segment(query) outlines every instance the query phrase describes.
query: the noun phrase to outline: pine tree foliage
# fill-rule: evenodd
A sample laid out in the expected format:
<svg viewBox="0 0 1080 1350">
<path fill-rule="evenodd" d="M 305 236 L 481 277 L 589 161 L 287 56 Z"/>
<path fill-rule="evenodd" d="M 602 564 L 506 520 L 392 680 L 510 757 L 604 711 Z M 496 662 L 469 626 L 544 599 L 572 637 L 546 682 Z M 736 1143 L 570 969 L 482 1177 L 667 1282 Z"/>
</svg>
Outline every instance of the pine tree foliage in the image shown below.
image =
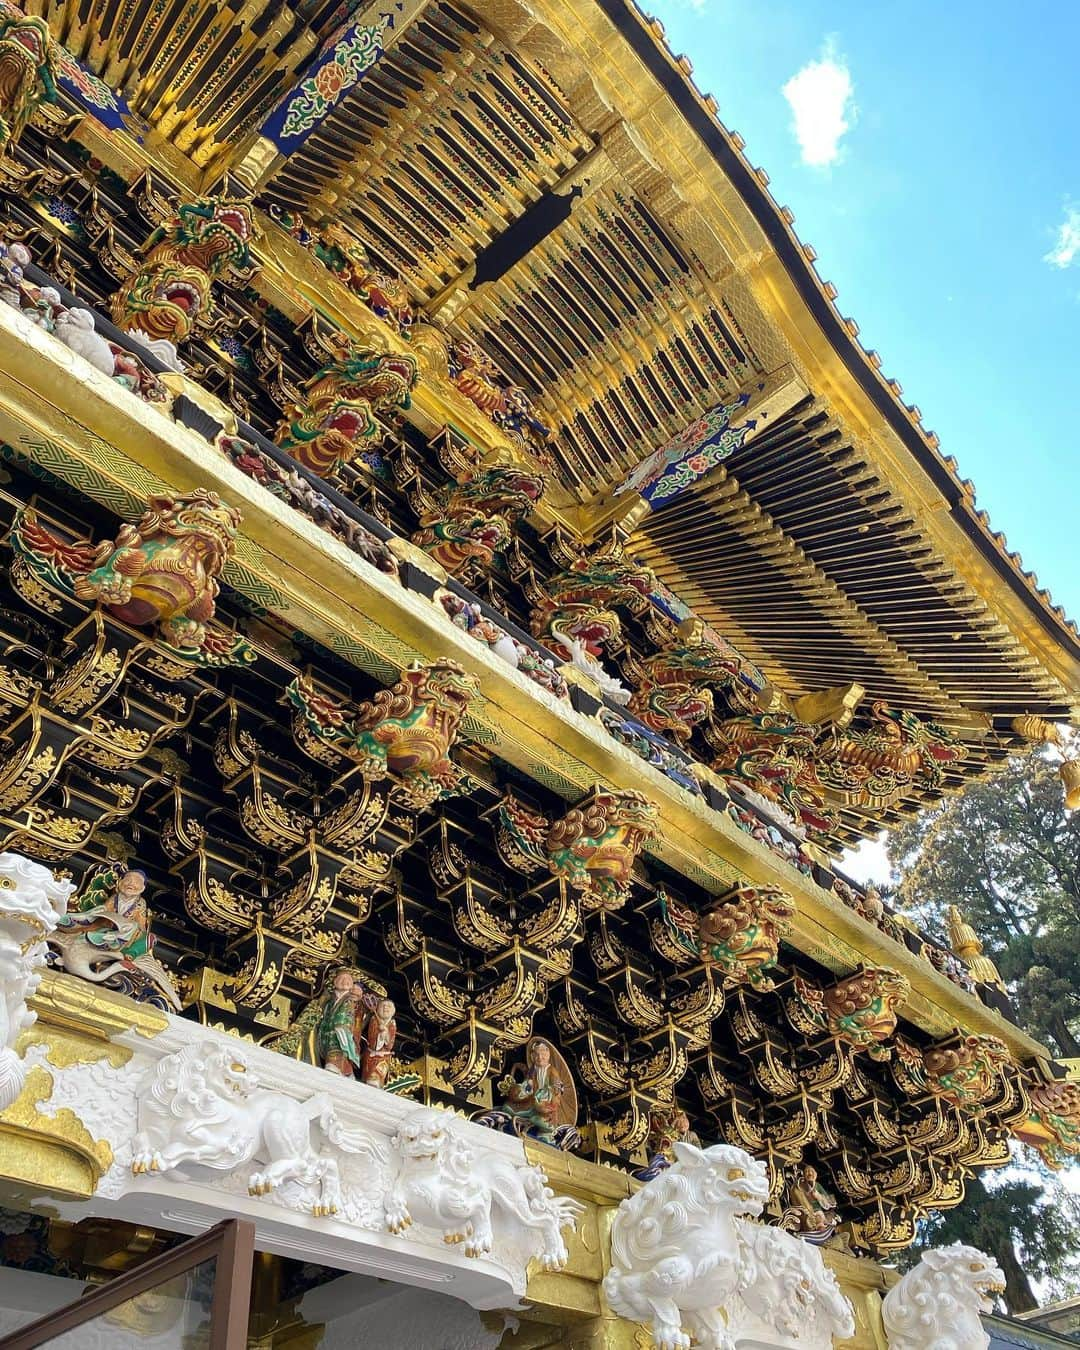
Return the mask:
<svg viewBox="0 0 1080 1350">
<path fill-rule="evenodd" d="M 1022 1023 L 1063 1057 L 1080 1057 L 1080 812 L 1065 812 L 1056 760 L 1038 755 L 1010 760 L 996 777 L 974 786 L 898 831 L 889 842 L 889 854 L 897 875 L 895 894 L 900 903 L 917 910 L 927 926 L 943 934 L 948 906 L 956 905 L 976 930 L 1010 988 Z"/>
<path fill-rule="evenodd" d="M 1080 812 L 1066 812 L 1059 775 L 1060 751 L 1010 759 L 998 774 L 909 823 L 889 840 L 893 902 L 912 910 L 926 927 L 944 940 L 949 907 L 955 905 L 975 929 L 1007 984 L 1021 1024 L 1062 1058 L 1080 1057 Z M 1080 1289 L 1080 1203 L 1067 1187 L 1043 1169 L 1010 1167 L 1000 1174 L 969 1178 L 963 1204 L 930 1217 L 904 1264 L 912 1263 L 924 1247 L 963 1241 L 995 1257 L 1006 1276 L 1005 1306 L 1014 1313 L 1039 1306 L 1033 1284 L 1040 1284 L 1048 1297 L 1064 1297 Z M 1074 733 L 1064 751 L 1069 758 L 1080 757 L 1080 742 Z"/>
</svg>

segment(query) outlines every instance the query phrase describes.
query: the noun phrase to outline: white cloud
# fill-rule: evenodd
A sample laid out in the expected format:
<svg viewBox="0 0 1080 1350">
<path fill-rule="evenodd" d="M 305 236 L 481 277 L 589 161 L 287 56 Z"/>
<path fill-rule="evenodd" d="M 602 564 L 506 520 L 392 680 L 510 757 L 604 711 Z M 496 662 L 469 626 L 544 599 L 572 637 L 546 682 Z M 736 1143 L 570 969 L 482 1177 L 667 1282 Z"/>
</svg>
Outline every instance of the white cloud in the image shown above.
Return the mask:
<svg viewBox="0 0 1080 1350">
<path fill-rule="evenodd" d="M 854 123 L 858 111 L 854 103 L 854 87 L 850 71 L 843 57 L 836 52 L 833 40 L 825 42 L 820 58 L 806 63 L 783 87 L 782 92 L 792 110 L 794 131 L 804 163 L 814 167 L 826 167 L 837 161 L 841 153 L 840 140 Z"/>
<path fill-rule="evenodd" d="M 1080 256 L 1080 207 L 1068 203 L 1066 207 L 1065 218 L 1058 229 L 1054 246 L 1044 257 L 1044 261 L 1057 268 L 1064 269 L 1072 265 Z"/>
</svg>

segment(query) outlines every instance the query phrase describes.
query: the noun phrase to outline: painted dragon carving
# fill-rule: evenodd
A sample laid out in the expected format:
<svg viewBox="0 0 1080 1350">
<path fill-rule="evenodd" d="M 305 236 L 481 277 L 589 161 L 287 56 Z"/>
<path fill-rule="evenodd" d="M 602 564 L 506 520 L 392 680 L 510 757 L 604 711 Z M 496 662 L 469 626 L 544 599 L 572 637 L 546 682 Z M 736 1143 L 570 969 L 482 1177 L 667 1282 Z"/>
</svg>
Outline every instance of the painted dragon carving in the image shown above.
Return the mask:
<svg viewBox="0 0 1080 1350">
<path fill-rule="evenodd" d="M 509 466 L 496 465 L 481 470 L 462 483 L 452 486 L 423 508 L 420 515 L 421 528 L 413 536 L 413 542 L 424 549 L 451 574 L 461 573 L 474 563 L 485 569 L 492 563 L 495 554 L 504 550 L 512 540 L 514 524 L 526 515 L 543 494 L 545 483 L 543 476 Z"/>
<path fill-rule="evenodd" d="M 250 203 L 238 200 L 208 199 L 181 205 L 174 216 L 156 229 L 147 242 L 144 262 L 111 298 L 112 316 L 118 327 L 153 342 L 169 343 L 173 349 L 192 335 L 197 324 L 207 325 L 213 310 L 212 284 L 232 272 L 246 271 L 251 265 L 249 244 L 254 232 Z"/>
<path fill-rule="evenodd" d="M 652 572 L 627 561 L 618 550 L 579 558 L 564 570 L 553 575 L 536 595 L 531 620 L 533 634 L 556 652 L 572 660 L 579 651 L 596 661 L 600 660 L 606 643 L 617 640 L 621 633 L 621 621 L 613 606 L 622 605 L 634 611 L 641 609 L 656 581 Z"/>
<path fill-rule="evenodd" d="M 389 414 L 409 406 L 411 392 L 418 378 L 417 360 L 406 354 L 384 353 L 365 348 L 353 347 L 317 372 L 304 387 L 302 401 L 294 405 L 277 429 L 278 446 L 306 467 L 324 478 L 357 456 L 366 442 L 374 441 L 383 433 L 376 414 Z"/>
<path fill-rule="evenodd" d="M 809 828 L 827 832 L 835 820 L 835 807 L 886 809 L 915 785 L 929 789 L 942 787 L 946 765 L 963 757 L 963 745 L 941 726 L 877 700 L 871 707 L 869 727 L 828 727 L 801 721 L 788 712 L 776 711 L 738 716 L 712 725 L 706 734 L 716 754 L 712 765 L 717 772 L 748 784 L 771 800 L 778 801 Z"/>
<path fill-rule="evenodd" d="M 398 779 L 397 796 L 418 809 L 467 788 L 468 779 L 448 757 L 470 701 L 478 688 L 478 681 L 454 661 L 440 660 L 425 666 L 418 663 L 408 668 L 392 688 L 378 691 L 372 700 L 350 709 L 318 691 L 309 679 L 300 676 L 289 685 L 285 693 L 294 710 L 293 727 L 298 743 L 316 759 L 325 759 L 327 749 L 358 764 L 364 777 L 375 781 L 392 775 Z"/>
<path fill-rule="evenodd" d="M 574 1199 L 554 1195 L 540 1166 L 515 1165 L 493 1151 L 476 1151 L 446 1112 L 426 1108 L 412 1113 L 400 1124 L 392 1141 L 399 1155 L 399 1168 L 385 1200 L 385 1219 L 390 1232 L 401 1233 L 414 1224 L 438 1230 L 447 1244 L 461 1244 L 466 1257 L 482 1257 L 492 1252 L 495 1242 L 513 1234 L 525 1236 L 543 1270 L 560 1270 L 569 1258 L 562 1230 L 574 1229 L 584 1206 Z"/>
<path fill-rule="evenodd" d="M 611 1267 L 604 1281 L 604 1294 L 618 1316 L 650 1325 L 656 1350 L 688 1350 L 692 1342 L 701 1350 L 734 1350 L 736 1332 L 747 1313 L 782 1335 L 796 1336 L 822 1348 L 855 1332 L 852 1311 L 817 1249 L 787 1233 L 750 1222 L 768 1202 L 770 1190 L 766 1167 L 741 1149 L 722 1143 L 703 1149 L 684 1141 L 673 1143 L 674 1163 L 619 1205 L 611 1231 Z"/>
<path fill-rule="evenodd" d="M 174 649 L 210 663 L 246 658 L 247 645 L 212 628 L 221 570 L 233 554 L 242 514 L 210 491 L 198 489 L 186 495 L 151 497 L 145 515 L 135 524 L 122 525 L 115 540 L 92 544 L 86 541 L 65 542 L 41 525 L 32 509 L 21 512 L 9 537 L 16 554 L 12 577 L 17 587 L 23 575 L 59 595 L 100 603 L 112 616 L 133 626 L 155 625 L 162 640 Z"/>
<path fill-rule="evenodd" d="M 59 52 L 52 38 L 48 23 L 42 17 L 3 12 L 0 16 L 0 157 L 15 145 L 36 110 L 44 104 L 56 102 L 59 67 Z"/>
<path fill-rule="evenodd" d="M 690 620 L 680 626 L 679 639 L 669 647 L 625 668 L 626 677 L 635 687 L 628 706 L 630 712 L 652 730 L 674 736 L 680 743 L 688 740 L 696 726 L 710 718 L 714 709 L 714 689 L 737 691 L 742 663 L 734 652 L 725 650 L 706 637 L 700 621 Z"/>
<path fill-rule="evenodd" d="M 641 850 L 656 832 L 658 817 L 656 807 L 642 794 L 632 790 L 618 791 L 596 787 L 560 819 L 555 821 L 524 803 L 508 789 L 496 811 L 496 840 L 499 853 L 508 866 L 529 876 L 546 869 L 582 893 L 589 908 L 612 910 L 624 904 L 628 897 L 633 864 Z"/>
<path fill-rule="evenodd" d="M 959 1243 L 926 1251 L 915 1268 L 907 1272 L 887 1294 L 883 1302 L 883 1318 L 890 1350 L 987 1350 L 990 1341 L 980 1316 L 993 1310 L 992 1294 L 1004 1292 L 1004 1275 L 996 1262 L 975 1248 Z"/>
</svg>

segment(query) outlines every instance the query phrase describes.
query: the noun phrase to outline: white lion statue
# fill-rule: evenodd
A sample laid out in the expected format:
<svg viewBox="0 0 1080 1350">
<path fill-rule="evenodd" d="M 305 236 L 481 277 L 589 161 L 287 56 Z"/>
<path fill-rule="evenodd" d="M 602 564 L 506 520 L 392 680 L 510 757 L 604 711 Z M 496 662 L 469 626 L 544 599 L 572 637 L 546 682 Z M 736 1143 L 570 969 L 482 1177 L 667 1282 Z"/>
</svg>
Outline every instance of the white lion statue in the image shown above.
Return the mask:
<svg viewBox="0 0 1080 1350">
<path fill-rule="evenodd" d="M 262 1088 L 241 1047 L 207 1041 L 193 1044 L 159 1061 L 149 1074 L 139 1106 L 139 1131 L 133 1143 L 132 1172 L 168 1171 L 189 1164 L 231 1171 L 253 1161 L 263 1165 L 248 1175 L 249 1193 L 263 1196 L 289 1180 L 317 1186 L 316 1216 L 336 1213 L 341 1203 L 339 1169 L 333 1153 L 313 1147 L 311 1133 L 314 1126 L 341 1152 L 364 1154 L 385 1162 L 386 1150 L 364 1131 L 347 1129 L 337 1120 L 330 1095 L 320 1092 L 301 1102 L 279 1091 Z"/>
<path fill-rule="evenodd" d="M 12 1104 L 21 1092 L 25 1079 L 25 1068 L 14 1047 L 19 1034 L 33 1024 L 36 1014 L 27 1008 L 27 1002 L 39 985 L 44 967 L 45 939 L 55 928 L 66 909 L 67 901 L 74 887 L 72 882 L 57 880 L 48 868 L 17 853 L 5 852 L 0 855 L 0 1110 Z"/>
<path fill-rule="evenodd" d="M 992 1312 L 992 1294 L 1004 1292 L 1004 1275 L 996 1262 L 975 1248 L 960 1242 L 924 1252 L 918 1265 L 904 1275 L 885 1297 L 883 1304 L 883 1319 L 891 1350 L 987 1350 L 989 1337 L 982 1324 L 981 1314 Z"/>
<path fill-rule="evenodd" d="M 747 1221 L 760 1213 L 770 1194 L 766 1169 L 742 1149 L 721 1143 L 704 1149 L 682 1142 L 674 1144 L 675 1163 L 619 1205 L 611 1231 L 611 1267 L 604 1281 L 604 1294 L 615 1312 L 628 1320 L 650 1324 L 656 1350 L 688 1350 L 692 1337 L 699 1350 L 734 1350 L 733 1326 L 747 1311 L 785 1335 L 826 1345 L 855 1333 L 853 1313 L 817 1249 L 787 1233 Z"/>
<path fill-rule="evenodd" d="M 401 1162 L 385 1201 L 386 1222 L 390 1232 L 401 1233 L 414 1222 L 441 1231 L 445 1243 L 461 1243 L 466 1256 L 478 1257 L 493 1251 L 493 1218 L 533 1235 L 534 1254 L 545 1270 L 560 1270 L 569 1258 L 561 1230 L 574 1227 L 584 1207 L 574 1199 L 554 1195 L 540 1166 L 514 1165 L 494 1151 L 478 1153 L 454 1124 L 452 1115 L 435 1109 L 423 1108 L 409 1115 L 399 1126 L 393 1140 Z"/>
</svg>

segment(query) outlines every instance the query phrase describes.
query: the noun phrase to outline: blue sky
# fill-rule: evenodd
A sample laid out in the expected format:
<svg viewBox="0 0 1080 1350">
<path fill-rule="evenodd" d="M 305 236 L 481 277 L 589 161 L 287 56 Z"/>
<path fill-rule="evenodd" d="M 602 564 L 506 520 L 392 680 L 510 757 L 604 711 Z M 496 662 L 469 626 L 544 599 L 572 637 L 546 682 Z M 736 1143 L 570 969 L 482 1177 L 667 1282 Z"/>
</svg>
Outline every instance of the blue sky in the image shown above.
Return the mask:
<svg viewBox="0 0 1080 1350">
<path fill-rule="evenodd" d="M 861 340 L 882 353 L 884 374 L 895 377 L 978 491 L 978 503 L 1071 617 L 1080 621 L 1080 106 L 1080 5 L 1070 2 L 1005 3 L 820 0 L 647 0 L 647 8 L 663 21 L 673 50 L 690 55 L 699 88 L 716 96 L 722 121 L 743 135 L 750 161 L 767 169 L 776 199 L 792 208 L 799 237 L 817 249 L 819 273 L 838 287 L 840 311 L 858 320 Z"/>
</svg>

